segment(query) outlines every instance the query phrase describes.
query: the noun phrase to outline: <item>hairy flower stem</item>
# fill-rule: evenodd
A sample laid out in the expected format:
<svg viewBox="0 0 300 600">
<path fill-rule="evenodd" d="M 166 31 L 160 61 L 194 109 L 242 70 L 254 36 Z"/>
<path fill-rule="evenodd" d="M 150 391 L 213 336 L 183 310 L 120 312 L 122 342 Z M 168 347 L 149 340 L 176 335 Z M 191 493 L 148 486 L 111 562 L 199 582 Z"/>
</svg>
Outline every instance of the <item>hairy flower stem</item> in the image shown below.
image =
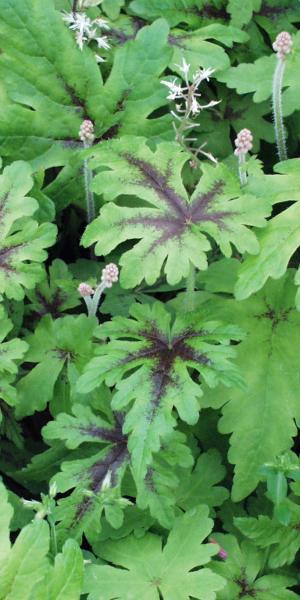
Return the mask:
<svg viewBox="0 0 300 600">
<path fill-rule="evenodd" d="M 285 135 L 283 120 L 282 109 L 282 88 L 283 78 L 285 67 L 285 63 L 284 59 L 278 58 L 276 68 L 274 73 L 273 82 L 273 110 L 275 131 L 277 150 L 280 162 L 287 159 L 287 153 Z"/>
<path fill-rule="evenodd" d="M 88 316 L 92 316 L 92 317 L 96 315 L 101 296 L 106 286 L 105 282 L 101 282 L 96 288 L 93 296 L 90 303 L 88 305 L 87 303 L 88 312 Z"/>
<path fill-rule="evenodd" d="M 240 182 L 242 186 L 247 184 L 247 175 L 245 170 L 245 166 L 246 162 L 245 157 L 246 156 L 244 153 L 240 153 L 238 157 L 239 162 L 238 165 Z"/>
<path fill-rule="evenodd" d="M 195 268 L 191 262 L 188 276 L 186 280 L 185 304 L 185 308 L 187 312 L 191 312 L 194 310 L 195 306 Z"/>
<path fill-rule="evenodd" d="M 89 223 L 94 220 L 95 216 L 95 209 L 94 196 L 91 187 L 93 176 L 92 172 L 88 165 L 88 160 L 85 158 L 83 167 L 84 173 L 84 180 L 85 194 L 87 214 L 87 222 Z M 91 146 L 87 143 L 84 143 L 84 148 L 88 148 Z"/>
</svg>

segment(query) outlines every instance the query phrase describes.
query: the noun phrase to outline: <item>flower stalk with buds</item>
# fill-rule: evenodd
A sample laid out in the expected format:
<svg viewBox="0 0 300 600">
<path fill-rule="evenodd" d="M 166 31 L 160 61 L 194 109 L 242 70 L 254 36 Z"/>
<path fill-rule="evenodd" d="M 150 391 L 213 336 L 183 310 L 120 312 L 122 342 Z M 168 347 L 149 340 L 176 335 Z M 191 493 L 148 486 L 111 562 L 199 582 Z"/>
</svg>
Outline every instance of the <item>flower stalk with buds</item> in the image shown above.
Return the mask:
<svg viewBox="0 0 300 600">
<path fill-rule="evenodd" d="M 273 88 L 272 92 L 274 121 L 276 141 L 277 149 L 280 162 L 287 159 L 287 153 L 285 133 L 283 121 L 282 106 L 282 91 L 283 79 L 286 62 L 286 58 L 291 51 L 292 47 L 292 38 L 288 32 L 283 31 L 277 35 L 275 42 L 273 44 L 273 49 L 276 53 L 277 57 L 277 62 L 273 78 Z"/>
<path fill-rule="evenodd" d="M 169 89 L 167 99 L 176 101 L 175 110 L 170 112 L 175 119 L 173 125 L 175 132 L 175 140 L 186 150 L 193 154 L 193 163 L 200 153 L 213 162 L 217 162 L 212 154 L 203 150 L 205 143 L 195 149 L 189 144 L 195 142 L 198 138 L 187 136 L 188 132 L 192 129 L 200 125 L 191 120 L 203 110 L 215 106 L 220 101 L 212 101 L 207 104 L 203 105 L 198 102 L 201 94 L 198 90 L 200 85 L 204 80 L 208 81 L 214 70 L 210 68 L 196 71 L 192 78 L 192 82 L 189 81 L 189 74 L 190 66 L 183 57 L 181 65 L 176 65 L 182 74 L 184 82 L 183 86 L 176 78 L 172 81 L 164 80 L 160 82 Z"/>
<path fill-rule="evenodd" d="M 102 294 L 106 288 L 111 288 L 113 284 L 117 282 L 119 277 L 119 272 L 118 267 L 113 263 L 109 263 L 102 271 L 101 280 L 94 290 L 89 284 L 82 282 L 78 287 L 78 291 L 80 295 L 84 300 L 86 304 L 88 312 L 88 316 L 95 316 L 97 312 L 99 304 Z"/>
<path fill-rule="evenodd" d="M 93 175 L 88 165 L 88 161 L 85 159 L 83 164 L 84 176 L 84 182 L 86 203 L 87 215 L 87 222 L 90 223 L 95 217 L 95 211 L 94 196 L 91 187 Z M 84 148 L 88 148 L 92 145 L 95 138 L 94 133 L 94 128 L 93 123 L 89 120 L 84 120 L 80 127 L 79 133 L 79 137 L 83 144 Z"/>
<path fill-rule="evenodd" d="M 234 154 L 238 157 L 239 165 L 239 174 L 241 185 L 245 185 L 247 182 L 247 175 L 245 167 L 246 167 L 246 154 L 251 150 L 253 146 L 252 141 L 253 143 L 253 137 L 251 131 L 245 128 L 238 133 L 237 137 L 234 142 L 236 147 Z"/>
</svg>

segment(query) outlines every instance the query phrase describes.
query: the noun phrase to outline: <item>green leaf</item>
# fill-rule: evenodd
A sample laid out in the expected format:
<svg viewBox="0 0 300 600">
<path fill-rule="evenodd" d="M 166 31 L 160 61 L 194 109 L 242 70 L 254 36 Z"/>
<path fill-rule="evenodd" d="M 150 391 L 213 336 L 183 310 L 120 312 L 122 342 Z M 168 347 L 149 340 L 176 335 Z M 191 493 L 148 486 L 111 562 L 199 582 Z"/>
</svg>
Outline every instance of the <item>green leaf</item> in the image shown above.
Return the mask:
<svg viewBox="0 0 300 600">
<path fill-rule="evenodd" d="M 242 302 L 221 298 L 208 302 L 207 310 L 214 310 L 217 318 L 220 314 L 224 320 L 242 327 L 248 334 L 237 349 L 237 363 L 245 379 L 247 387 L 246 393 L 242 393 L 236 388 L 227 393 L 223 386 L 211 393 L 208 389 L 203 399 L 208 405 L 216 408 L 223 405 L 223 416 L 219 425 L 222 433 L 232 433 L 230 443 L 229 460 L 235 465 L 235 476 L 232 495 L 235 501 L 242 499 L 254 490 L 260 478 L 259 469 L 264 463 L 274 460 L 276 456 L 290 448 L 297 431 L 295 423 L 300 423 L 300 417 L 298 397 L 298 357 L 300 314 L 294 309 L 294 297 L 293 272 L 289 272 L 278 281 L 270 281 L 261 292 Z"/>
<path fill-rule="evenodd" d="M 168 44 L 169 27 L 165 20 L 159 19 L 150 26 L 144 27 L 140 30 L 135 39 L 130 41 L 122 47 L 116 50 L 111 72 L 105 83 L 99 108 L 99 121 L 104 137 L 110 137 L 109 132 L 113 134 L 118 133 L 118 137 L 122 135 L 144 135 L 148 137 L 172 136 L 171 119 L 170 115 L 153 118 L 149 118 L 152 112 L 167 104 L 166 93 L 160 82 L 159 77 L 170 62 L 172 55 L 172 50 Z M 139 119 L 135 118 L 138 113 Z"/>
<path fill-rule="evenodd" d="M 192 29 L 201 26 L 203 20 L 223 20 L 229 17 L 225 10 L 223 4 L 223 0 L 214 0 L 208 4 L 207 0 L 198 0 L 195 7 L 195 0 L 151 0 L 151 4 L 148 0 L 133 0 L 130 4 L 130 9 L 133 13 L 142 18 L 148 20 L 152 20 L 161 16 L 168 20 L 169 24 L 174 26 L 182 22 L 188 24 Z"/>
<path fill-rule="evenodd" d="M 62 140 L 77 140 L 80 124 L 84 118 L 96 119 L 101 98 L 101 75 L 94 56 L 90 50 L 80 51 L 71 32 L 66 27 L 59 12 L 55 11 L 53 0 L 48 0 L 46 6 L 43 0 L 0 0 L 1 21 L 0 25 L 1 45 L 3 51 L 0 58 L 0 71 L 3 88 L 1 99 L 0 119 L 2 124 L 0 141 L 2 154 L 10 156 L 24 157 L 30 160 L 36 157 L 52 153 L 52 165 L 64 164 L 67 154 Z M 57 141 L 58 146 L 53 153 L 51 148 Z"/>
<path fill-rule="evenodd" d="M 268 278 L 270 277 L 276 280 L 282 277 L 287 269 L 290 259 L 299 246 L 300 232 L 300 202 L 297 202 L 274 217 L 268 224 L 265 230 L 258 234 L 261 250 L 257 257 L 247 257 L 240 268 L 239 277 L 235 290 L 237 299 L 241 300 L 246 298 L 263 287 Z M 299 285 L 298 274 L 295 279 L 295 283 Z"/>
<path fill-rule="evenodd" d="M 147 600 L 156 600 L 160 597 L 164 600 L 187 600 L 191 597 L 204 600 L 215 600 L 217 591 L 223 587 L 225 582 L 221 577 L 212 574 L 211 570 L 207 568 L 199 568 L 209 562 L 211 556 L 217 551 L 214 544 L 200 544 L 211 532 L 212 522 L 208 517 L 208 509 L 204 506 L 200 506 L 196 509 L 178 517 L 165 545 L 162 549 L 162 539 L 152 534 L 147 534 L 141 539 L 137 539 L 133 536 L 117 541 L 104 542 L 99 550 L 101 558 L 124 568 L 121 569 L 108 565 L 95 565 L 88 567 L 86 572 L 85 591 L 88 595 L 89 600 L 98 600 L 100 591 L 103 600 L 112 600 L 116 598 L 123 600 L 138 597 Z"/>
<path fill-rule="evenodd" d="M 17 361 L 21 360 L 29 347 L 26 342 L 17 338 L 10 339 L 9 341 L 4 341 L 7 335 L 13 327 L 12 322 L 7 317 L 2 305 L 0 305 L 0 372 L 1 376 L 0 389 L 0 398 L 4 400 L 9 406 L 14 406 L 17 402 L 17 397 L 15 389 L 12 385 L 18 370 Z"/>
<path fill-rule="evenodd" d="M 54 243 L 56 235 L 56 227 L 48 222 L 39 226 L 31 217 L 38 207 L 37 201 L 25 195 L 32 187 L 31 169 L 28 164 L 20 161 L 6 167 L 0 177 L 0 210 L 1 214 L 0 223 L 0 294 L 4 293 L 10 298 L 21 300 L 24 296 L 24 288 L 33 288 L 37 282 L 42 278 L 43 272 L 40 264 L 47 256 L 44 248 L 50 246 Z"/>
<path fill-rule="evenodd" d="M 224 501 L 228 498 L 228 491 L 225 487 L 214 485 L 221 481 L 225 475 L 225 469 L 222 465 L 220 455 L 216 450 L 212 449 L 205 453 L 201 454 L 193 470 L 189 472 L 181 470 L 177 492 L 177 497 L 176 501 L 178 506 L 185 510 L 189 510 L 195 507 L 200 503 L 206 504 L 210 508 L 222 505 Z"/>
<path fill-rule="evenodd" d="M 237 541 L 233 536 L 229 535 L 216 534 L 215 537 L 220 546 L 227 552 L 227 559 L 224 561 L 213 561 L 211 565 L 212 570 L 227 580 L 227 585 L 218 594 L 218 600 L 238 600 L 243 597 L 248 598 L 254 598 L 257 600 L 296 600 L 299 596 L 286 588 L 293 586 L 295 582 L 294 578 L 285 575 L 269 573 L 261 576 L 260 575 L 264 567 L 264 555 L 262 551 L 256 549 L 254 545 L 248 542 L 242 542 L 240 546 Z"/>
<path fill-rule="evenodd" d="M 4 485 L 0 480 L 0 502 L 1 506 L 0 517 L 0 573 L 6 561 L 10 551 L 10 547 L 11 547 L 9 534 L 10 532 L 10 523 L 13 516 L 13 510 L 12 506 L 8 503 L 8 495 Z"/>
<path fill-rule="evenodd" d="M 79 600 L 83 583 L 83 559 L 81 551 L 76 541 L 69 539 L 62 548 L 62 552 L 56 555 L 53 567 L 49 565 L 49 570 L 43 582 L 37 588 L 33 596 L 32 600 Z"/>
<path fill-rule="evenodd" d="M 229 12 L 231 16 L 231 20 L 232 24 L 236 27 L 241 27 L 249 22 L 251 19 L 253 12 L 257 12 L 261 9 L 262 0 L 245 0 L 242 4 L 237 0 L 229 0 L 227 7 L 227 12 Z"/>
<path fill-rule="evenodd" d="M 241 252 L 257 253 L 259 249 L 257 239 L 248 226 L 255 225 L 262 228 L 265 224 L 265 218 L 270 212 L 271 206 L 267 199 L 258 201 L 254 196 L 242 195 L 238 180 L 225 165 L 203 165 L 203 176 L 190 199 L 183 185 L 181 171 L 189 156 L 178 149 L 178 144 L 161 143 L 154 154 L 142 138 L 124 138 L 107 144 L 97 150 L 93 166 L 103 166 L 110 170 L 103 171 L 95 177 L 94 188 L 97 193 L 103 193 L 106 200 L 113 200 L 122 194 L 138 196 L 140 206 L 130 208 L 111 203 L 104 205 L 99 217 L 88 226 L 82 238 L 83 245 L 88 246 L 96 242 L 96 254 L 108 254 L 119 244 L 129 239 L 140 240 L 132 249 L 122 254 L 119 262 L 123 267 L 121 274 L 121 284 L 125 287 L 133 287 L 145 279 L 150 286 L 156 281 L 163 265 L 169 285 L 175 284 L 188 274 L 191 263 L 201 270 L 207 267 L 206 253 L 211 247 L 207 236 L 214 239 L 225 256 L 231 256 L 232 244 Z"/>
<path fill-rule="evenodd" d="M 240 331 L 229 327 L 223 328 L 218 322 L 202 322 L 187 316 L 178 317 L 170 328 L 170 316 L 161 303 L 155 303 L 153 307 L 133 305 L 131 312 L 133 319 L 118 317 L 100 326 L 96 335 L 102 338 L 110 337 L 110 342 L 96 351 L 98 355 L 89 362 L 78 382 L 78 392 L 86 393 L 96 388 L 105 380 L 108 386 L 116 385 L 117 391 L 112 400 L 112 409 L 121 411 L 128 407 L 123 432 L 129 434 L 129 448 L 132 458 L 133 469 L 138 480 L 144 477 L 153 452 L 158 452 L 162 441 L 172 430 L 176 423 L 173 412 L 173 406 L 177 410 L 180 418 L 189 424 L 197 423 L 199 408 L 199 399 L 202 394 L 201 387 L 191 378 L 190 369 L 196 371 L 209 386 L 215 386 L 221 379 L 226 385 L 238 384 L 239 378 L 235 369 L 228 359 L 233 356 L 233 350 L 228 345 L 230 338 L 239 339 Z"/>
<path fill-rule="evenodd" d="M 191 75 L 201 67 L 206 68 L 211 68 L 217 71 L 222 71 L 226 69 L 230 66 L 230 60 L 223 48 L 215 42 L 220 42 L 231 47 L 234 42 L 243 42 L 247 41 L 248 37 L 246 33 L 237 28 L 216 23 L 191 32 L 187 32 L 181 29 L 173 29 L 169 37 L 169 43 L 173 48 L 173 54 L 170 68 L 182 76 L 182 73 L 178 67 L 182 62 L 183 56 L 191 67 Z"/>
<path fill-rule="evenodd" d="M 266 100 L 272 96 L 272 81 L 275 69 L 277 59 L 273 51 L 273 55 L 261 57 L 252 64 L 240 64 L 236 67 L 232 67 L 218 76 L 219 81 L 226 83 L 227 87 L 236 89 L 238 94 L 242 94 L 254 92 L 253 100 L 258 103 Z M 298 109 L 297 96 L 299 93 L 299 80 L 298 75 L 300 64 L 300 56 L 299 52 L 300 44 L 300 31 L 293 36 L 293 49 L 292 53 L 286 62 L 286 67 L 284 75 L 284 89 L 282 97 L 283 105 L 283 115 L 289 115 Z"/>
<path fill-rule="evenodd" d="M 269 548 L 268 557 L 268 563 L 269 567 L 275 569 L 286 564 L 291 564 L 294 560 L 296 554 L 300 547 L 300 533 L 299 529 L 300 509 L 296 504 L 289 502 L 289 508 L 291 509 L 292 517 L 290 523 L 286 526 L 279 523 L 274 519 L 272 519 L 267 516 L 261 515 L 257 518 L 249 517 L 235 518 L 235 524 L 242 533 L 253 541 L 259 548 Z"/>
<path fill-rule="evenodd" d="M 49 548 L 49 528 L 46 522 L 41 520 L 36 520 L 31 524 L 27 525 L 20 533 L 12 548 L 1 565 L 0 570 L 0 598 L 4 600 L 30 600 L 33 589 L 44 577 L 48 565 L 46 556 Z"/>
<path fill-rule="evenodd" d="M 69 316 L 53 321 L 48 314 L 40 321 L 33 334 L 28 337 L 29 350 L 25 357 L 26 362 L 39 363 L 20 379 L 17 385 L 19 400 L 17 408 L 17 415 L 21 417 L 32 414 L 37 410 L 42 410 L 46 407 L 47 403 L 53 401 L 54 387 L 60 375 L 67 376 L 68 387 L 65 391 L 70 402 L 77 399 L 74 387 L 76 381 L 83 366 L 90 357 L 92 346 L 92 336 L 97 322 L 96 318 L 90 318 L 85 315 Z M 62 372 L 64 365 L 66 365 L 67 370 Z"/>
</svg>

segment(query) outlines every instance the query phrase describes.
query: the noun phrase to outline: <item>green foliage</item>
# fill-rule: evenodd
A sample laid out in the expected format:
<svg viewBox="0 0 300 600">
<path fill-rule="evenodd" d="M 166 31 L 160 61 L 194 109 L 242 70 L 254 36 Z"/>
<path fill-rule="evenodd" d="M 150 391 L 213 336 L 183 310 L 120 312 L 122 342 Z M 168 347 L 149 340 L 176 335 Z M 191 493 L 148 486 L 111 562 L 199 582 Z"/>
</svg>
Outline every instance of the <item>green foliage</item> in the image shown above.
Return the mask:
<svg viewBox="0 0 300 600">
<path fill-rule="evenodd" d="M 0 0 L 0 337 L 0 600 L 295 600 L 300 597 L 299 556 L 300 547 L 299 370 L 300 321 L 299 212 L 300 169 L 299 56 L 299 0 Z M 286 140 L 288 160 L 277 163 L 271 98 L 276 87 L 275 120 Z M 279 64 L 272 45 L 280 32 L 293 47 Z M 284 71 L 282 86 L 274 76 L 276 62 Z M 85 313 L 98 304 L 95 318 Z"/>
<path fill-rule="evenodd" d="M 271 209 L 270 202 L 241 193 L 238 179 L 223 165 L 213 167 L 209 165 L 203 166 L 203 174 L 190 199 L 182 183 L 181 170 L 189 155 L 175 150 L 176 145 L 161 143 L 155 153 L 151 152 L 143 139 L 124 138 L 99 149 L 94 164 L 108 168 L 95 177 L 95 191 L 104 194 L 106 200 L 112 200 L 123 194 L 136 196 L 140 199 L 139 206 L 125 207 L 111 202 L 103 206 L 100 216 L 88 226 L 83 237 L 83 244 L 87 246 L 96 242 L 96 253 L 108 254 L 124 240 L 140 238 L 140 242 L 121 256 L 120 262 L 122 266 L 121 283 L 126 287 L 132 287 L 140 283 L 144 277 L 148 284 L 153 284 L 159 276 L 163 263 L 168 283 L 174 284 L 188 274 L 190 262 L 201 270 L 207 267 L 207 253 L 211 246 L 207 236 L 213 238 L 227 257 L 231 255 L 233 244 L 241 252 L 257 253 L 259 248 L 256 237 L 248 226 L 255 225 L 262 228 Z"/>
<path fill-rule="evenodd" d="M 39 264 L 47 257 L 44 249 L 54 243 L 56 234 L 56 227 L 49 223 L 38 224 L 38 222 L 31 218 L 38 208 L 37 200 L 26 196 L 32 187 L 31 170 L 27 164 L 21 161 L 14 163 L 10 166 L 5 168 L 0 178 L 0 211 L 1 216 L 0 223 L 0 294 L 5 294 L 10 298 L 21 300 L 24 296 L 24 288 L 33 288 L 42 276 L 42 268 Z"/>
<path fill-rule="evenodd" d="M 158 303 L 152 307 L 133 305 L 131 312 L 134 319 L 115 318 L 111 323 L 103 324 L 96 335 L 101 338 L 110 337 L 110 342 L 98 350 L 99 357 L 92 358 L 78 382 L 78 392 L 85 393 L 91 391 L 105 381 L 107 385 L 116 385 L 117 391 L 112 400 L 112 409 L 121 411 L 129 405 L 129 410 L 124 423 L 124 432 L 129 434 L 129 449 L 131 453 L 133 467 L 139 478 L 144 476 L 151 459 L 152 453 L 158 451 L 163 440 L 172 430 L 176 422 L 171 410 L 175 407 L 180 418 L 190 425 L 197 422 L 199 409 L 199 399 L 202 394 L 200 386 L 193 381 L 189 371 L 193 368 L 209 386 L 213 387 L 221 380 L 225 385 L 238 384 L 239 380 L 235 369 L 228 360 L 233 354 L 232 349 L 228 347 L 229 339 L 240 339 L 240 331 L 229 326 L 224 328 L 218 322 L 203 322 L 187 317 L 178 317 L 170 328 L 170 316 L 162 305 Z"/>
<path fill-rule="evenodd" d="M 222 578 L 214 574 L 207 567 L 199 568 L 208 563 L 212 555 L 216 553 L 215 544 L 200 544 L 212 530 L 212 522 L 208 517 L 207 510 L 203 505 L 187 513 L 177 519 L 166 543 L 162 549 L 162 539 L 156 535 L 148 534 L 143 539 L 137 539 L 132 536 L 119 541 L 103 543 L 99 555 L 108 562 L 124 567 L 121 570 L 109 565 L 91 566 L 87 569 L 85 587 L 89 600 L 97 600 L 100 586 L 103 600 L 111 600 L 117 596 L 121 600 L 139 596 L 151 600 L 157 600 L 160 594 L 164 600 L 187 600 L 191 596 L 202 600 L 215 600 L 217 591 L 223 587 L 225 582 Z M 177 550 L 180 545 L 180 554 Z M 142 562 L 139 557 L 143 557 Z"/>
</svg>

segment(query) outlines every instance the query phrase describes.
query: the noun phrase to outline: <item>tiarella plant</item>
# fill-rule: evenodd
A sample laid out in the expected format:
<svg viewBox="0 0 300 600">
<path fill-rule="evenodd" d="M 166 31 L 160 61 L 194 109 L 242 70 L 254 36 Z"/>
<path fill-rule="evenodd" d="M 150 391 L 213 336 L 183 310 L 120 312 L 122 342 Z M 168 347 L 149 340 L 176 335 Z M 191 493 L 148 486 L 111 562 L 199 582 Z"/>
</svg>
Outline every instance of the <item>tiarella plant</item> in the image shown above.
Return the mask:
<svg viewBox="0 0 300 600">
<path fill-rule="evenodd" d="M 0 123 L 0 600 L 295 600 L 300 597 L 300 468 L 299 455 L 300 239 L 299 0 L 27 0 L 0 0 Z"/>
</svg>

